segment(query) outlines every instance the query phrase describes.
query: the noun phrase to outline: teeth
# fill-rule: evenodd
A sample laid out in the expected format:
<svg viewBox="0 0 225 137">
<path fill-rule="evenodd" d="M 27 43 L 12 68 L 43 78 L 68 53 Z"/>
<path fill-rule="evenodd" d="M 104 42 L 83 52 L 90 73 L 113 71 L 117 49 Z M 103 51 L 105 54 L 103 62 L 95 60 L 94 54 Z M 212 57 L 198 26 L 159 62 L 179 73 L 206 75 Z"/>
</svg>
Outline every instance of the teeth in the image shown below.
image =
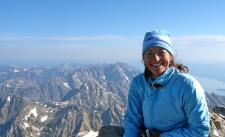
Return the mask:
<svg viewBox="0 0 225 137">
<path fill-rule="evenodd" d="M 152 64 L 152 66 L 157 67 L 162 65 L 162 63 L 158 64 Z"/>
</svg>

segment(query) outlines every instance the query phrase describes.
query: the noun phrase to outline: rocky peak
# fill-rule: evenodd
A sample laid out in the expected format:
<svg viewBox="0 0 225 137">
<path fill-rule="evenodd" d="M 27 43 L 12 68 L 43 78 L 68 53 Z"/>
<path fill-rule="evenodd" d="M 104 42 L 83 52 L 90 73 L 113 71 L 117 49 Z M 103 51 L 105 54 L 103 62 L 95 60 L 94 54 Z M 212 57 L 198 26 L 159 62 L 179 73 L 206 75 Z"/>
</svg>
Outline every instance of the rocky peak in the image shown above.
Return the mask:
<svg viewBox="0 0 225 137">
<path fill-rule="evenodd" d="M 225 135 L 225 107 L 216 107 L 211 110 L 209 110 L 210 114 L 210 119 L 211 117 L 210 123 L 211 129 L 210 133 L 210 137 L 224 137 Z"/>
<path fill-rule="evenodd" d="M 126 63 L 104 64 L 78 65 L 64 64 L 57 66 L 46 66 L 18 67 L 0 66 L 0 132 L 0 136 L 16 136 L 40 136 L 44 137 L 59 136 L 66 137 L 92 135 L 96 133 L 102 125 L 107 125 L 109 124 L 123 126 L 123 116 L 126 108 L 128 91 L 132 78 L 141 72 L 137 71 Z M 214 94 L 210 94 L 206 93 L 207 102 L 210 109 L 211 123 L 211 129 L 210 136 L 213 137 L 225 136 L 224 128 L 224 115 L 225 97 Z"/>
</svg>

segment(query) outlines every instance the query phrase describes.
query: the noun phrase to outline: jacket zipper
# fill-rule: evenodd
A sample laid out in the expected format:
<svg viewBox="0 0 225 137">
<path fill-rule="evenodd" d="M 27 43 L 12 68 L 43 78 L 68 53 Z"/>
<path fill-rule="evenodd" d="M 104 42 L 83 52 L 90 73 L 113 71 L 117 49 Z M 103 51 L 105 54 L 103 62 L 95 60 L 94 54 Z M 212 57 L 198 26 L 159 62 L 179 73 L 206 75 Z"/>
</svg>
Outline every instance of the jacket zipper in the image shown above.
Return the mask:
<svg viewBox="0 0 225 137">
<path fill-rule="evenodd" d="M 154 95 L 151 105 L 151 122 L 150 123 L 152 124 L 150 124 L 152 128 L 153 122 L 153 120 L 155 116 L 154 113 L 155 109 L 154 111 L 155 107 L 155 105 L 154 105 L 156 97 L 156 93 L 157 95 L 156 90 L 158 90 L 153 88 L 154 94 Z"/>
</svg>

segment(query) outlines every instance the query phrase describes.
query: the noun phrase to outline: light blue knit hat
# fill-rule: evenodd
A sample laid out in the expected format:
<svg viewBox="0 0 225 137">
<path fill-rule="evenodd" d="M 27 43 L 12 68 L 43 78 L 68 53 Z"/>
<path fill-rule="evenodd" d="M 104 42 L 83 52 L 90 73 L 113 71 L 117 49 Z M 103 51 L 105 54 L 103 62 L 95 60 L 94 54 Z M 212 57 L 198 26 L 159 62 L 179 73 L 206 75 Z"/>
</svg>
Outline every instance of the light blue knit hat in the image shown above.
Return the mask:
<svg viewBox="0 0 225 137">
<path fill-rule="evenodd" d="M 169 31 L 165 30 L 153 30 L 155 31 L 147 32 L 146 33 L 143 41 L 143 45 L 142 54 L 143 56 L 144 54 L 149 48 L 154 47 L 156 46 L 161 47 L 165 49 L 171 53 L 173 55 L 174 55 L 174 51 L 172 47 L 172 44 L 170 38 L 171 36 Z"/>
</svg>

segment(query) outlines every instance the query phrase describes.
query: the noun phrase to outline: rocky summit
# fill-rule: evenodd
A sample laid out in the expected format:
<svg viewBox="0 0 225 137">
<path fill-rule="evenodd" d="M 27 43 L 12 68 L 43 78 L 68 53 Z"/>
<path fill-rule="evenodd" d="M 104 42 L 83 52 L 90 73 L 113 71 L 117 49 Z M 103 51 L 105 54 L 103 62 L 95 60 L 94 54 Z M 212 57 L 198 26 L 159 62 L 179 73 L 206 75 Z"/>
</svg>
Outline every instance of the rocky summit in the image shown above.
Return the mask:
<svg viewBox="0 0 225 137">
<path fill-rule="evenodd" d="M 128 91 L 132 78 L 141 72 L 133 67 L 125 63 L 118 63 L 110 64 L 107 63 L 103 64 L 92 64 L 88 65 L 70 64 L 63 64 L 56 66 L 45 65 L 27 66 L 0 66 L 0 136 L 4 137 L 83 137 L 96 136 L 99 129 L 102 125 L 114 125 L 123 126 L 123 118 L 126 107 Z M 220 137 L 225 136 L 225 107 L 225 97 L 214 94 L 206 93 L 211 119 L 211 128 L 210 137 Z"/>
</svg>

